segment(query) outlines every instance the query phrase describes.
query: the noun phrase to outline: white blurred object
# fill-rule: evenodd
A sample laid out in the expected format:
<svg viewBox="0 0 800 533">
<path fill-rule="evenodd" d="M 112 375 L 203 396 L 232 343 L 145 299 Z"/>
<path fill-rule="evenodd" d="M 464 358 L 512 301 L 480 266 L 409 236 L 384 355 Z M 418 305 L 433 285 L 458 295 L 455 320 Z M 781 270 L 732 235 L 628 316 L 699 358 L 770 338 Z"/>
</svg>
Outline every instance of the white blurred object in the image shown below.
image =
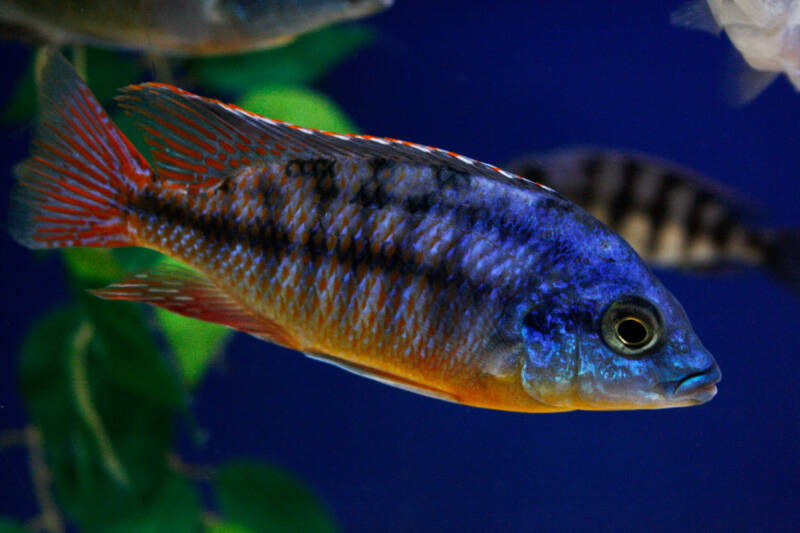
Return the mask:
<svg viewBox="0 0 800 533">
<path fill-rule="evenodd" d="M 748 65 L 754 72 L 743 69 L 735 83 L 733 96 L 737 103 L 744 103 L 755 97 L 779 74 L 786 74 L 796 90 L 800 91 L 800 0 L 696 0 L 687 4 L 672 14 L 671 21 L 676 25 L 710 32 L 718 35 L 720 31 L 725 31 Z"/>
</svg>

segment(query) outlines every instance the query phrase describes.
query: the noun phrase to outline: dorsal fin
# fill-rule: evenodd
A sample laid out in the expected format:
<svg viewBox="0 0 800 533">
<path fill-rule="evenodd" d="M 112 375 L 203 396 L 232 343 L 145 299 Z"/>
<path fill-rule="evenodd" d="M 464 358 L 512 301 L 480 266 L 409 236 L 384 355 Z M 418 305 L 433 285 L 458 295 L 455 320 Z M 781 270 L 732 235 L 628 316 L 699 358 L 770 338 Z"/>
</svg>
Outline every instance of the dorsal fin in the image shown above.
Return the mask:
<svg viewBox="0 0 800 533">
<path fill-rule="evenodd" d="M 521 178 L 501 169 L 452 152 L 395 139 L 362 135 L 340 134 L 301 127 L 253 114 L 235 106 L 198 96 L 165 84 L 148 83 L 126 87 L 117 98 L 123 108 L 136 119 L 151 146 L 159 176 L 178 185 L 191 187 L 212 186 L 235 174 L 238 169 L 258 161 L 277 161 L 306 157 L 385 158 L 402 162 L 445 166 L 460 171 L 505 179 Z"/>
<path fill-rule="evenodd" d="M 149 270 L 137 273 L 101 289 L 91 290 L 94 295 L 108 300 L 124 300 L 148 303 L 191 318 L 218 323 L 291 348 L 296 344 L 290 335 L 277 324 L 254 313 L 236 301 L 211 281 L 195 271 L 178 265 L 160 265 Z"/>
</svg>

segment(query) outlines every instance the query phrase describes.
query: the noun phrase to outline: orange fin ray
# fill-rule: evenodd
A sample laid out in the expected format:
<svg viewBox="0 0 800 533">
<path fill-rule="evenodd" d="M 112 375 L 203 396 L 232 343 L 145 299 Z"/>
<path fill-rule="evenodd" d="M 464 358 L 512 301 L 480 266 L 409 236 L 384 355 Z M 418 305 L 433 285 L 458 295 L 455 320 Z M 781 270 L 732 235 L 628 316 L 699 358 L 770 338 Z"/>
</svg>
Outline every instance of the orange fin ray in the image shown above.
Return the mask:
<svg viewBox="0 0 800 533">
<path fill-rule="evenodd" d="M 192 318 L 221 324 L 291 348 L 296 344 L 288 333 L 277 324 L 256 314 L 234 299 L 207 278 L 190 268 L 174 265 L 161 265 L 149 270 L 137 273 L 101 289 L 91 290 L 91 293 L 103 299 L 136 301 L 150 304 Z"/>
<path fill-rule="evenodd" d="M 194 189 L 216 185 L 236 175 L 242 167 L 260 162 L 265 163 L 300 158 L 330 157 L 349 158 L 385 158 L 413 164 L 438 165 L 461 171 L 505 179 L 518 177 L 496 167 L 438 148 L 388 138 L 327 132 L 298 126 L 254 114 L 235 106 L 199 96 L 165 84 L 146 83 L 126 87 L 117 99 L 121 107 L 134 118 L 148 140 L 159 176 L 174 185 Z"/>
<path fill-rule="evenodd" d="M 41 111 L 30 157 L 15 168 L 17 181 L 12 192 L 10 212 L 10 229 L 13 237 L 22 244 L 31 248 L 49 248 L 79 246 L 112 247 L 133 244 L 127 233 L 123 211 L 125 199 L 150 180 L 151 172 L 147 163 L 111 121 L 98 102 L 67 61 L 55 50 L 47 50 L 40 74 L 38 98 Z"/>
</svg>

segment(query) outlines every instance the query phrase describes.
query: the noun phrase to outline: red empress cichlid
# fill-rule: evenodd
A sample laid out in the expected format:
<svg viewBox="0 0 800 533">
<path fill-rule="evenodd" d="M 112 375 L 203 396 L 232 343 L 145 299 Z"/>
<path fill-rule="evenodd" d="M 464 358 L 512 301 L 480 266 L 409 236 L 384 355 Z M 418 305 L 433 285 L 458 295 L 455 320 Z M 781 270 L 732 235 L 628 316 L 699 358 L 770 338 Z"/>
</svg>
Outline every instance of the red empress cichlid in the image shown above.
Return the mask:
<svg viewBox="0 0 800 533">
<path fill-rule="evenodd" d="M 492 409 L 534 412 L 652 408 L 697 405 L 714 397 L 720 368 L 695 335 L 682 308 L 625 241 L 586 212 L 549 188 L 456 153 L 393 139 L 322 132 L 273 120 L 160 83 L 128 86 L 117 100 L 146 133 L 155 164 L 152 169 L 112 122 L 63 57 L 49 51 L 42 68 L 40 90 L 41 115 L 31 156 L 17 168 L 10 212 L 10 231 L 17 241 L 31 248 L 146 246 L 184 262 L 188 267 L 156 267 L 93 292 L 103 298 L 146 302 L 188 316 L 224 324 L 379 381 L 436 398 Z"/>
</svg>

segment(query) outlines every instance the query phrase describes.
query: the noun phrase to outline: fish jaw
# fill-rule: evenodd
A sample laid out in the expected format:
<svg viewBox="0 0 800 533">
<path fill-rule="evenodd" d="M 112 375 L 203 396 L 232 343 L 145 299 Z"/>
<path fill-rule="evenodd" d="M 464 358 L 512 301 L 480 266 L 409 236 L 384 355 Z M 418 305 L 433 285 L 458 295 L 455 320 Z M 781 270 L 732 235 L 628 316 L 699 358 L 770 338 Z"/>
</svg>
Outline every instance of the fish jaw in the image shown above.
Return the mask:
<svg viewBox="0 0 800 533">
<path fill-rule="evenodd" d="M 521 369 L 522 386 L 530 396 L 539 402 L 561 410 L 616 410 L 649 409 L 697 405 L 712 400 L 721 375 L 714 358 L 703 346 L 692 329 L 683 309 L 676 299 L 652 276 L 646 283 L 636 288 L 628 284 L 600 283 L 581 297 L 564 298 L 560 296 L 544 300 L 545 319 L 522 319 L 522 336 L 525 347 Z M 604 324 L 617 322 L 616 308 L 625 318 L 639 308 L 651 309 L 658 333 L 652 344 L 637 352 L 625 352 L 614 345 Z"/>
<path fill-rule="evenodd" d="M 698 342 L 689 348 L 671 345 L 660 349 L 660 353 L 654 359 L 645 358 L 638 360 L 618 361 L 613 365 L 602 365 L 584 358 L 577 378 L 576 393 L 570 404 L 573 409 L 590 410 L 612 410 L 657 409 L 699 405 L 710 401 L 717 393 L 716 385 L 721 379 L 721 372 L 712 355 Z"/>
<path fill-rule="evenodd" d="M 679 380 L 662 383 L 665 394 L 672 400 L 666 407 L 676 406 L 699 405 L 707 402 L 715 396 L 717 392 L 716 384 L 721 380 L 721 371 L 715 362 L 710 366 L 702 371 L 691 374 Z"/>
</svg>

